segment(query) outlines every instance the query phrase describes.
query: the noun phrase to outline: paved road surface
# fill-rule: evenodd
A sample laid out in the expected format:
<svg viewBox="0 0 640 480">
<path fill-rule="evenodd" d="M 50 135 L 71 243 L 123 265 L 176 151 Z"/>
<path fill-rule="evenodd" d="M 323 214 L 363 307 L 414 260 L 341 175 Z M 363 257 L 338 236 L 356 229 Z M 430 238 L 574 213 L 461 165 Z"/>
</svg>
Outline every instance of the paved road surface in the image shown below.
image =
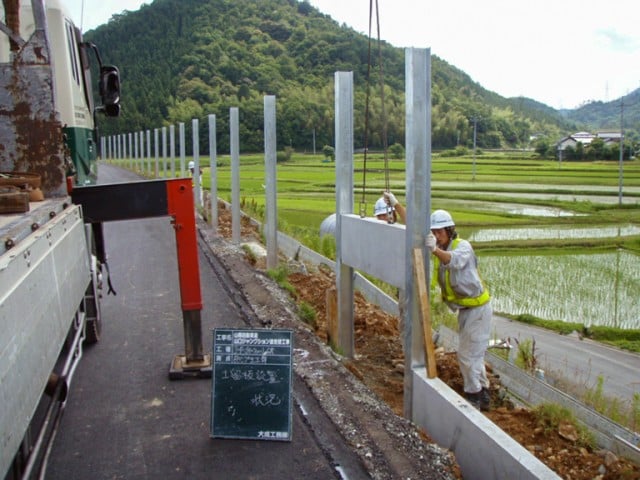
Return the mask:
<svg viewBox="0 0 640 480">
<path fill-rule="evenodd" d="M 582 340 L 576 335 L 565 336 L 543 329 L 507 319 L 502 317 L 494 316 L 493 325 L 497 338 L 535 339 L 536 356 L 540 367 L 548 372 L 560 372 L 564 377 L 591 388 L 595 386 L 599 377 L 604 378 L 603 389 L 605 394 L 631 403 L 634 394 L 640 394 L 640 355 L 613 348 L 587 339 Z"/>
<path fill-rule="evenodd" d="M 289 442 L 210 439 L 211 379 L 193 379 L 171 382 L 168 378 L 169 364 L 174 355 L 184 353 L 182 314 L 180 308 L 174 234 L 168 217 L 138 221 L 113 222 L 104 226 L 113 284 L 118 296 L 105 296 L 103 303 L 103 334 L 100 342 L 86 350 L 75 375 L 60 430 L 57 436 L 46 476 L 47 480 L 100 479 L 222 479 L 251 478 L 270 479 L 299 478 L 324 480 L 339 477 L 336 464 L 351 478 L 369 478 L 357 457 L 334 431 L 332 422 L 327 418 L 316 420 L 320 425 L 311 426 L 309 418 L 302 415 L 302 411 L 321 416 L 304 386 L 294 383 L 293 439 Z M 215 280 L 216 275 L 205 257 L 200 253 L 201 284 L 204 303 L 202 315 L 205 350 L 210 352 L 211 330 L 214 326 L 247 327 L 243 317 L 225 292 Z M 101 170 L 102 183 L 124 180 L 122 174 L 135 180 L 134 175 L 107 166 Z"/>
</svg>

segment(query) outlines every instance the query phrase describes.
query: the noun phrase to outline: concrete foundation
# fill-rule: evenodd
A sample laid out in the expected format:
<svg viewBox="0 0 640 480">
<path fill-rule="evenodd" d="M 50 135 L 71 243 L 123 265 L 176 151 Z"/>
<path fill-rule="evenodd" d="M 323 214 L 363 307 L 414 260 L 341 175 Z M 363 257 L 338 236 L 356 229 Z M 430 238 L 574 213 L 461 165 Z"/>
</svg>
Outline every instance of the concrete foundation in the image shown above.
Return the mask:
<svg viewBox="0 0 640 480">
<path fill-rule="evenodd" d="M 559 476 L 467 402 L 438 378 L 428 379 L 424 368 L 413 369 L 414 378 L 413 383 L 413 421 L 441 446 L 449 449 L 453 452 L 466 480 L 507 479 L 533 480 L 538 479 L 559 479 Z"/>
</svg>

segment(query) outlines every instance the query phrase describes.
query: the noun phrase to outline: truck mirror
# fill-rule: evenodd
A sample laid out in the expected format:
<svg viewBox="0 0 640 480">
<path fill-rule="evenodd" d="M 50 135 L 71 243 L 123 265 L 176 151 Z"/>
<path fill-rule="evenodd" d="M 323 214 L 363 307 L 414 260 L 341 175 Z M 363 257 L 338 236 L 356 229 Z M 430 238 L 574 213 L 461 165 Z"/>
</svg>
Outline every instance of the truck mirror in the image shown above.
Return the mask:
<svg viewBox="0 0 640 480">
<path fill-rule="evenodd" d="M 114 66 L 101 66 L 100 73 L 99 90 L 102 101 L 102 105 L 104 106 L 104 111 L 107 116 L 117 116 L 120 110 L 119 106 L 120 96 L 120 80 L 118 68 Z"/>
<path fill-rule="evenodd" d="M 111 104 L 113 105 L 108 105 L 104 106 L 103 111 L 107 117 L 115 117 L 119 116 L 120 111 L 121 107 L 120 104 Z"/>
</svg>

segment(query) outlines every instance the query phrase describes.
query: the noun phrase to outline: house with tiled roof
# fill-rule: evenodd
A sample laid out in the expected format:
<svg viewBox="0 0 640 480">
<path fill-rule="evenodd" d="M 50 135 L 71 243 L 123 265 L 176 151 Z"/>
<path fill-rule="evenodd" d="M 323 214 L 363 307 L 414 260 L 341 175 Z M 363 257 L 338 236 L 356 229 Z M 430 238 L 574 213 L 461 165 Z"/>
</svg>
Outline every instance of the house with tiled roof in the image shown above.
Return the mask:
<svg viewBox="0 0 640 480">
<path fill-rule="evenodd" d="M 561 139 L 556 146 L 557 150 L 563 151 L 568 147 L 576 148 L 577 144 L 581 143 L 583 147 L 587 147 L 595 138 L 602 139 L 605 145 L 606 146 L 614 144 L 619 144 L 622 136 L 620 131 L 615 132 L 611 131 L 601 131 L 594 134 L 582 131 L 584 132 L 577 132 Z"/>
<path fill-rule="evenodd" d="M 585 147 L 591 143 L 597 136 L 588 132 L 577 132 L 561 139 L 557 144 L 557 150 L 564 151 L 568 147 L 575 148 L 579 142 Z"/>
</svg>

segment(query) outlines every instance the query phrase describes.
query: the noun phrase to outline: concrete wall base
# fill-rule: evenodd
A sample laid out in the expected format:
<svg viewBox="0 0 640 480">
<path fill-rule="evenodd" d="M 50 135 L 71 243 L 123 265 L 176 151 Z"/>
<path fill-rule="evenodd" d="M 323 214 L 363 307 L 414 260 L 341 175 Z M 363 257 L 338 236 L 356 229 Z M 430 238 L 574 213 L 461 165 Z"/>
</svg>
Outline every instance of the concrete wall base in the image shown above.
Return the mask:
<svg viewBox="0 0 640 480">
<path fill-rule="evenodd" d="M 538 479 L 560 479 L 559 476 L 467 402 L 448 386 L 438 378 L 431 379 L 427 378 L 425 368 L 414 368 L 413 373 L 413 422 L 425 431 L 437 443 L 453 452 L 466 480 L 505 479 L 533 480 Z"/>
</svg>

